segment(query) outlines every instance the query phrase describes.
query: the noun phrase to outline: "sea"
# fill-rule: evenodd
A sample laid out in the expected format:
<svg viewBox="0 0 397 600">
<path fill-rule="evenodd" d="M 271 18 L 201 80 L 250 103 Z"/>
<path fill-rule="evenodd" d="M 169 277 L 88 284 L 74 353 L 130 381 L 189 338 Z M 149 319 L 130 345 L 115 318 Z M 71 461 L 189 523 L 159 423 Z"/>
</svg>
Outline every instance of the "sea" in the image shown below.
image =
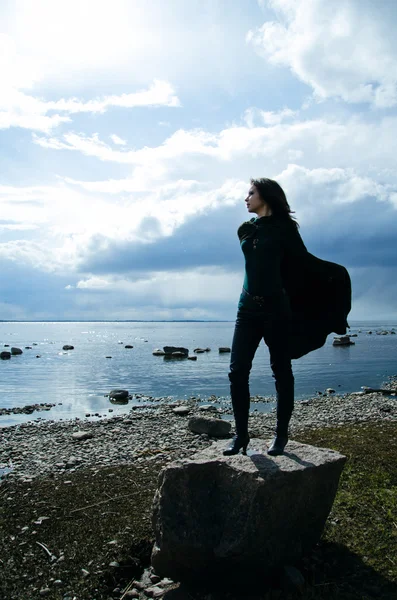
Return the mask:
<svg viewBox="0 0 397 600">
<path fill-rule="evenodd" d="M 133 406 L 148 406 L 157 401 L 173 402 L 195 397 L 203 404 L 212 396 L 216 396 L 220 404 L 230 402 L 228 375 L 230 355 L 219 353 L 219 347 L 231 346 L 235 322 L 119 322 L 0 322 L 0 350 L 7 350 L 6 345 L 22 348 L 22 354 L 0 362 L 0 408 L 22 407 L 39 403 L 50 403 L 55 405 L 51 410 L 25 414 L 0 415 L 0 427 L 7 426 L 38 419 L 85 419 L 88 413 L 92 419 L 128 412 Z M 390 377 L 397 374 L 397 336 L 390 333 L 397 330 L 397 321 L 352 321 L 349 333 L 358 335 L 351 340 L 356 344 L 349 346 L 332 346 L 333 335 L 329 336 L 323 347 L 293 362 L 296 397 L 297 401 L 317 394 L 330 387 L 341 393 L 359 391 L 361 386 L 378 387 Z M 250 379 L 251 396 L 264 396 L 268 401 L 255 403 L 255 410 L 267 412 L 273 408 L 275 399 L 274 380 L 271 375 L 267 346 L 262 342 L 256 353 Z M 211 348 L 209 352 L 197 355 L 197 361 L 183 360 L 168 360 L 152 354 L 155 349 L 166 345 L 187 347 L 191 355 L 196 347 Z M 108 395 L 112 389 L 126 389 L 133 397 L 125 406 L 110 403 Z M 74 350 L 63 351 L 64 344 L 74 345 Z M 379 335 L 383 331 L 388 331 L 388 335 Z"/>
</svg>

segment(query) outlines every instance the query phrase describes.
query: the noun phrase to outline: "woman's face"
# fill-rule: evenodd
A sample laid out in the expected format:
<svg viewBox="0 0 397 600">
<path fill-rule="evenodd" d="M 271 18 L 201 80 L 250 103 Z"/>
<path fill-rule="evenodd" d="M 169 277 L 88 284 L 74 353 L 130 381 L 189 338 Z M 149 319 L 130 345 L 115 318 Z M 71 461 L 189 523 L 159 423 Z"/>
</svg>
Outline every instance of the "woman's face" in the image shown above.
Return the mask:
<svg viewBox="0 0 397 600">
<path fill-rule="evenodd" d="M 269 207 L 267 203 L 261 198 L 257 189 L 254 184 L 249 189 L 248 194 L 245 200 L 247 206 L 248 212 L 257 214 L 259 216 L 265 216 L 269 214 Z"/>
</svg>

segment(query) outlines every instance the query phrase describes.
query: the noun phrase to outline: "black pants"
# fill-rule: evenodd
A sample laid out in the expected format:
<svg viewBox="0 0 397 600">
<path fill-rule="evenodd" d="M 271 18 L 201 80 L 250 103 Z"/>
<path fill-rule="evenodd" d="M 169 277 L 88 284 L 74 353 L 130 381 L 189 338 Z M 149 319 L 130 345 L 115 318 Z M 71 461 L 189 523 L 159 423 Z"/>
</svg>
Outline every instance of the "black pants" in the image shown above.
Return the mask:
<svg viewBox="0 0 397 600">
<path fill-rule="evenodd" d="M 288 308 L 282 302 L 276 306 L 261 308 L 254 304 L 249 308 L 239 308 L 236 321 L 232 347 L 229 378 L 230 382 L 230 390 L 237 434 L 244 436 L 248 434 L 248 421 L 250 402 L 249 379 L 253 358 L 262 338 L 269 348 L 270 358 L 270 364 L 275 382 L 277 397 L 277 434 L 286 435 L 294 404 L 294 380 L 288 343 L 289 336 L 290 316 Z"/>
</svg>

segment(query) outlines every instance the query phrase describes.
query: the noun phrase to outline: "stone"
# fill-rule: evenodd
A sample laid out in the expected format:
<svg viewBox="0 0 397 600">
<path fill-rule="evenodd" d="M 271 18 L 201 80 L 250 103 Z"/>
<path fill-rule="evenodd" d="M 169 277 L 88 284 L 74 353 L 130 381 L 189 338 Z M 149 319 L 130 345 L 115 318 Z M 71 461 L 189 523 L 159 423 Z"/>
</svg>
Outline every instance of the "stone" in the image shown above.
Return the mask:
<svg viewBox="0 0 397 600">
<path fill-rule="evenodd" d="M 165 352 L 161 349 L 155 349 L 154 351 L 153 349 L 152 355 L 157 356 L 164 356 L 165 354 Z"/>
<path fill-rule="evenodd" d="M 188 358 L 187 356 L 188 360 L 195 361 L 197 361 L 197 356 L 188 356 Z"/>
<path fill-rule="evenodd" d="M 173 413 L 174 413 L 180 416 L 184 416 L 190 413 L 190 411 L 189 407 L 185 406 L 177 406 L 177 407 L 173 409 Z"/>
<path fill-rule="evenodd" d="M 165 358 L 170 359 L 181 359 L 188 358 L 188 355 L 181 351 L 176 351 L 169 354 L 164 354 Z"/>
<path fill-rule="evenodd" d="M 181 353 L 185 356 L 187 357 L 189 353 L 189 351 L 187 348 L 181 347 L 168 346 L 164 346 L 163 349 L 165 356 L 170 356 L 174 355 L 174 357 L 176 352 Z"/>
<path fill-rule="evenodd" d="M 206 349 L 202 348 L 196 348 L 192 351 L 195 353 L 205 353 L 206 351 Z"/>
<path fill-rule="evenodd" d="M 71 438 L 77 441 L 83 441 L 88 439 L 93 438 L 93 434 L 91 432 L 87 431 L 84 431 L 80 430 L 82 431 L 73 432 Z"/>
<path fill-rule="evenodd" d="M 199 412 L 200 411 L 207 412 L 216 412 L 217 414 L 218 410 L 217 407 L 211 404 L 205 404 L 207 405 L 202 405 L 198 407 Z"/>
<path fill-rule="evenodd" d="M 152 598 L 160 598 L 165 594 L 165 590 L 164 589 L 157 586 L 150 586 L 144 590 L 145 595 Z"/>
<path fill-rule="evenodd" d="M 319 540 L 332 505 L 346 458 L 335 451 L 290 441 L 283 456 L 268 457 L 266 441 L 259 439 L 252 439 L 246 456 L 240 454 L 228 457 L 221 455 L 226 443 L 219 441 L 192 457 L 171 463 L 161 471 L 153 506 L 153 523 L 155 543 L 152 553 L 152 567 L 160 577 L 168 576 L 176 581 L 200 581 L 204 577 L 240 582 L 248 577 L 262 581 L 264 575 L 285 564 L 292 564 L 309 552 Z"/>
<path fill-rule="evenodd" d="M 74 456 L 71 456 L 67 459 L 66 464 L 66 468 L 71 468 L 75 466 L 80 462 L 78 458 Z"/>
<path fill-rule="evenodd" d="M 139 598 L 139 594 L 138 590 L 134 589 L 133 589 L 126 592 L 125 591 L 123 598 Z"/>
<path fill-rule="evenodd" d="M 7 351 L 2 351 L 0 354 L 0 359 L 3 360 L 7 360 L 11 358 L 11 353 Z"/>
<path fill-rule="evenodd" d="M 67 344 L 65 345 L 64 345 L 62 349 L 66 351 L 69 350 L 73 350 L 74 348 L 74 346 L 72 345 Z"/>
<path fill-rule="evenodd" d="M 202 434 L 206 434 L 212 437 L 220 437 L 229 436 L 231 429 L 231 423 L 227 421 L 221 419 L 198 416 L 190 418 L 188 425 L 189 430 L 195 433 Z"/>
<path fill-rule="evenodd" d="M 125 349 L 131 349 L 134 347 L 131 345 L 125 345 Z"/>
<path fill-rule="evenodd" d="M 21 349 L 17 347 L 11 347 L 11 355 L 21 355 L 23 353 L 22 349 Z"/>
<path fill-rule="evenodd" d="M 349 335 L 345 335 L 345 336 L 334 337 L 334 339 L 332 345 L 335 346 L 344 346 L 353 345 L 356 343 L 352 341 L 351 340 Z"/>
<path fill-rule="evenodd" d="M 109 398 L 110 400 L 115 402 L 115 403 L 119 402 L 128 403 L 129 393 L 127 390 L 114 389 L 109 392 Z"/>
<path fill-rule="evenodd" d="M 50 594 L 51 592 L 50 588 L 46 587 L 48 588 L 41 588 L 39 592 L 40 596 L 46 596 Z"/>
<path fill-rule="evenodd" d="M 326 391 L 328 394 L 332 394 L 335 393 L 335 389 L 331 388 L 327 388 Z"/>
<path fill-rule="evenodd" d="M 232 350 L 228 347 L 219 347 L 219 353 L 230 353 L 231 351 Z"/>
</svg>

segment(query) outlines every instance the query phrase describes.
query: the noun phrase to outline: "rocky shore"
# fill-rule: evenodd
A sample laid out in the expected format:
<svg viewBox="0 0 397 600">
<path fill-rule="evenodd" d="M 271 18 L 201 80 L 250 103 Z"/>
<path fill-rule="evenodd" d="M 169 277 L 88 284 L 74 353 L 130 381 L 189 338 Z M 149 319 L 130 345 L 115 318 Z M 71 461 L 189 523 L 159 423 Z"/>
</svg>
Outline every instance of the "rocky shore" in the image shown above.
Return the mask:
<svg viewBox="0 0 397 600">
<path fill-rule="evenodd" d="M 158 462 L 162 463 L 189 456 L 212 443 L 212 439 L 206 434 L 197 435 L 188 429 L 188 422 L 193 416 L 204 415 L 233 419 L 230 403 L 223 403 L 220 408 L 215 406 L 219 399 L 213 397 L 213 402 L 202 406 L 195 399 L 168 404 L 158 403 L 150 406 L 134 407 L 129 414 L 110 417 L 99 421 L 85 421 L 77 419 L 69 421 L 34 421 L 1 429 L 0 454 L 0 469 L 7 470 L 7 477 L 29 481 L 36 477 L 75 472 L 79 469 L 91 467 L 99 468 L 126 464 L 140 465 Z M 361 392 L 339 395 L 330 393 L 297 402 L 291 422 L 291 436 L 305 429 L 382 420 L 397 420 L 397 397 L 380 393 Z M 253 437 L 271 438 L 275 423 L 275 410 L 268 414 L 257 412 L 254 401 L 251 406 L 250 429 Z M 396 390 L 397 383 L 395 377 L 382 387 Z"/>
<path fill-rule="evenodd" d="M 0 429 L 0 508 L 0 594 L 8 600 L 32 600 L 43 597 L 56 600 L 94 600 L 163 598 L 168 600 L 204 599 L 189 589 L 189 594 L 170 579 L 160 580 L 148 565 L 152 546 L 151 505 L 159 471 L 170 462 L 178 458 L 188 457 L 211 444 L 215 440 L 206 434 L 194 434 L 188 426 L 191 417 L 203 416 L 232 420 L 231 405 L 213 396 L 204 407 L 197 398 L 168 404 L 161 402 L 134 408 L 126 415 L 110 416 L 97 421 L 85 420 L 56 421 L 38 420 Z M 306 432 L 347 425 L 362 427 L 369 423 L 383 423 L 382 427 L 393 427 L 397 419 L 397 396 L 378 392 L 361 392 L 339 395 L 329 392 L 297 402 L 291 423 L 291 439 Z M 265 414 L 258 412 L 254 401 L 251 406 L 250 429 L 252 437 L 271 440 L 275 423 L 275 411 Z M 285 585 L 295 587 L 300 574 L 291 568 Z M 226 594 L 207 596 L 213 600 L 234 600 L 235 596 Z M 396 390 L 397 378 L 393 378 L 382 389 Z M 256 600 L 268 595 L 252 596 Z M 248 598 L 245 593 L 237 598 Z"/>
</svg>

